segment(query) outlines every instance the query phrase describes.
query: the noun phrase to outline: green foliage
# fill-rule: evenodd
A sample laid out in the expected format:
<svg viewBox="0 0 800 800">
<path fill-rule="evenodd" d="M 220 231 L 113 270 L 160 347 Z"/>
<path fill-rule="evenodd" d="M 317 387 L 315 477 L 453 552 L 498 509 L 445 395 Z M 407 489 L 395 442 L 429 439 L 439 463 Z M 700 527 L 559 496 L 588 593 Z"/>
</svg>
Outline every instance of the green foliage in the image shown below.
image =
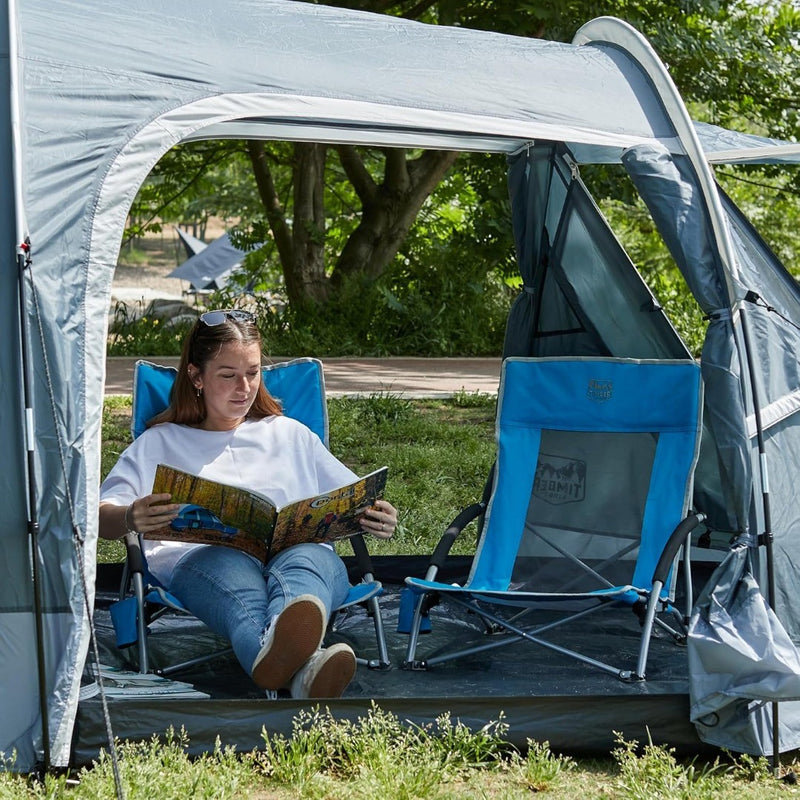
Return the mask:
<svg viewBox="0 0 800 800">
<path fill-rule="evenodd" d="M 562 783 L 576 767 L 576 762 L 568 756 L 555 754 L 550 750 L 549 741 L 541 743 L 528 739 L 527 744 L 527 749 L 522 768 L 525 783 L 535 792 L 547 791 L 557 783 Z"/>
<path fill-rule="evenodd" d="M 523 800 L 535 792 L 556 800 L 664 798 L 732 800 L 743 797 L 761 800 L 795 795 L 792 788 L 775 780 L 765 759 L 741 755 L 727 763 L 678 762 L 669 748 L 650 745 L 643 749 L 619 736 L 612 759 L 576 759 L 552 753 L 547 743 L 528 741 L 526 751 L 520 754 L 506 739 L 508 731 L 503 715 L 475 731 L 443 714 L 429 726 L 407 724 L 374 704 L 366 713 L 350 723 L 318 708 L 299 712 L 289 737 L 262 731 L 264 749 L 239 755 L 217 743 L 214 751 L 190 758 L 187 735 L 172 730 L 143 742 L 116 743 L 123 792 L 129 800 L 140 798 L 287 798 L 365 800 L 380 797 L 438 800 L 492 798 Z M 117 796 L 111 759 L 104 751 L 92 766 L 64 775 L 47 774 L 41 779 L 0 771 L 0 800 L 100 800 Z"/>
<path fill-rule="evenodd" d="M 107 396 L 104 401 L 102 420 L 101 470 L 100 479 L 103 480 L 114 465 L 123 451 L 133 439 L 130 432 L 132 398 L 128 396 Z M 98 539 L 97 548 L 97 561 L 101 563 L 112 563 L 124 561 L 125 557 L 125 549 L 122 541 Z"/>
<path fill-rule="evenodd" d="M 184 800 L 188 797 L 198 800 L 229 800 L 246 796 L 256 777 L 247 762 L 237 756 L 233 748 L 222 748 L 218 741 L 213 752 L 190 758 L 188 752 L 189 742 L 184 730 L 177 734 L 171 727 L 163 737 L 153 736 L 148 741 L 116 743 L 121 789 L 126 800 L 143 800 L 157 797 L 161 800 Z M 47 774 L 41 784 L 0 772 L 0 800 L 31 798 L 54 800 L 107 800 L 118 796 L 112 760 L 104 750 L 92 765 L 71 775 Z"/>
<path fill-rule="evenodd" d="M 109 332 L 107 344 L 107 356 L 172 356 L 180 354 L 183 341 L 191 326 L 191 322 L 182 322 L 174 323 L 162 320 L 151 315 L 140 315 L 132 313 L 124 303 L 118 303 L 115 308 L 109 326 Z"/>
<path fill-rule="evenodd" d="M 443 269 L 420 268 L 416 271 L 400 267 L 375 282 L 360 275 L 345 279 L 334 296 L 310 315 L 288 306 L 276 309 L 269 300 L 256 300 L 260 325 L 269 352 L 276 355 L 361 356 L 407 355 L 436 357 L 498 355 L 502 347 L 506 319 L 513 295 L 509 287 L 490 274 L 462 284 L 463 277 Z M 233 298 L 223 294 L 210 301 L 218 305 L 229 305 Z"/>
<path fill-rule="evenodd" d="M 667 798 L 678 800 L 712 800 L 719 797 L 726 769 L 716 761 L 710 765 L 700 765 L 694 759 L 686 765 L 679 764 L 675 758 L 673 749 L 649 743 L 639 755 L 638 742 L 625 740 L 617 733 L 617 746 L 613 753 L 619 769 L 619 775 L 616 784 L 625 797 L 631 800 L 650 800 L 654 797 Z"/>
<path fill-rule="evenodd" d="M 480 408 L 485 409 L 494 405 L 496 398 L 492 395 L 478 391 L 474 392 L 468 392 L 462 389 L 453 394 L 450 400 L 453 405 L 458 408 Z"/>
<path fill-rule="evenodd" d="M 180 223 L 191 222 L 199 225 L 202 230 L 209 217 L 216 215 L 223 217 L 238 216 L 243 211 L 247 188 L 253 197 L 252 178 L 241 170 L 242 160 L 235 156 L 244 152 L 241 142 L 212 141 L 177 146 L 166 153 L 153 169 L 137 195 L 131 208 L 125 240 L 129 241 L 150 232 L 160 232 L 163 223 Z"/>
<path fill-rule="evenodd" d="M 331 451 L 360 475 L 385 464 L 390 466 L 386 497 L 399 509 L 399 524 L 395 536 L 389 541 L 369 540 L 370 550 L 376 553 L 430 553 L 450 521 L 465 507 L 480 497 L 495 455 L 494 432 L 495 396 L 463 393 L 452 400 L 407 400 L 385 393 L 363 398 L 333 398 L 329 400 Z M 475 538 L 468 528 L 452 549 L 453 554 L 474 552 Z"/>
<path fill-rule="evenodd" d="M 215 750 L 190 759 L 188 752 L 188 739 L 183 729 L 178 735 L 171 727 L 163 739 L 155 736 L 142 743 L 122 743 L 117 748 L 122 785 L 127 800 L 153 798 L 153 786 L 158 786 L 158 798 L 167 800 L 191 797 L 196 799 L 221 800 L 238 797 L 252 782 L 252 775 L 245 764 L 237 757 L 233 748 L 222 748 L 218 740 Z M 105 752 L 91 769 L 84 769 L 79 774 L 80 786 L 75 796 L 89 800 L 106 800 L 114 795 L 113 769 L 111 760 Z"/>
<path fill-rule="evenodd" d="M 696 356 L 700 355 L 707 325 L 704 315 L 689 289 L 686 282 L 657 232 L 650 216 L 641 200 L 635 199 L 628 203 L 610 200 L 603 202 L 601 208 L 609 223 L 644 280 L 689 349 Z"/>
<path fill-rule="evenodd" d="M 335 718 L 329 711 L 301 711 L 295 720 L 291 738 L 263 731 L 264 751 L 253 755 L 253 763 L 270 781 L 290 786 L 303 797 L 373 797 L 388 796 L 402 800 L 438 796 L 441 785 L 456 780 L 471 770 L 487 770 L 496 767 L 512 750 L 503 739 L 508 727 L 502 722 L 490 722 L 478 731 L 472 731 L 460 722 L 454 723 L 448 714 L 441 716 L 431 725 L 419 726 L 401 723 L 398 718 L 373 704 L 367 715 L 352 722 Z"/>
<path fill-rule="evenodd" d="M 800 276 L 800 242 L 797 237 L 800 226 L 800 169 L 779 169 L 775 167 L 742 166 L 719 168 L 716 176 L 722 187 L 731 197 L 782 263 L 796 278 Z"/>
</svg>

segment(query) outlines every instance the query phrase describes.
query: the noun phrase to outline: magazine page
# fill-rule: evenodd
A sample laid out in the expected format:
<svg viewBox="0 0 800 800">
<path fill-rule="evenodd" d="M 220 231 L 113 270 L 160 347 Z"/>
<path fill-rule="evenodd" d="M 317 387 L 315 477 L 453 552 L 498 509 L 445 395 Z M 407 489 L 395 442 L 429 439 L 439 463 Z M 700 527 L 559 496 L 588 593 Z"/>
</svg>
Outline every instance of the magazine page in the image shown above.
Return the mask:
<svg viewBox="0 0 800 800">
<path fill-rule="evenodd" d="M 179 516 L 167 526 L 142 534 L 147 539 L 221 545 L 237 548 L 265 562 L 273 555 L 288 547 L 299 543 L 332 541 L 363 532 L 357 519 L 378 499 L 383 497 L 388 469 L 383 467 L 347 485 L 321 495 L 290 503 L 279 510 L 265 497 L 247 490 L 200 477 L 160 463 L 157 468 L 152 493 L 169 493 L 173 503 L 184 504 Z"/>
<path fill-rule="evenodd" d="M 247 490 L 199 477 L 160 463 L 157 468 L 152 493 L 169 493 L 173 503 L 187 504 L 169 526 L 144 534 L 144 538 L 230 546 L 244 551 L 264 562 L 268 558 L 277 509 L 267 498 Z"/>
<path fill-rule="evenodd" d="M 363 532 L 358 518 L 383 495 L 389 468 L 383 467 L 347 485 L 315 497 L 288 504 L 279 510 L 272 538 L 271 555 L 290 546 L 305 542 L 333 541 Z"/>
</svg>

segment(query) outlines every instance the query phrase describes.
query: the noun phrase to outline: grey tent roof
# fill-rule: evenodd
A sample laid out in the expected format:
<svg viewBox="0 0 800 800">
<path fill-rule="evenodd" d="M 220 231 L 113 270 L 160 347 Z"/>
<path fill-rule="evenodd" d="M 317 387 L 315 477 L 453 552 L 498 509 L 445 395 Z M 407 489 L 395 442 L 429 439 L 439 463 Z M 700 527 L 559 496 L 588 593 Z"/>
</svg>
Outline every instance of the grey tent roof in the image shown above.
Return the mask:
<svg viewBox="0 0 800 800">
<path fill-rule="evenodd" d="M 168 274 L 169 277 L 188 281 L 192 288 L 200 290 L 204 289 L 223 288 L 232 271 L 240 264 L 246 253 L 233 245 L 227 232 L 225 233 L 210 244 L 204 245 L 201 251 L 197 252 Z"/>
<path fill-rule="evenodd" d="M 178 227 L 175 227 L 175 230 L 178 235 L 179 239 L 183 245 L 186 252 L 187 258 L 189 258 L 205 249 L 208 245 L 201 240 Z"/>
<path fill-rule="evenodd" d="M 16 292 L 0 295 L 1 450 L 8 458 L 0 480 L 5 512 L 1 521 L 0 646 L 0 751 L 16 750 L 19 769 L 33 765 L 43 751 L 38 678 L 42 663 L 52 764 L 68 763 L 81 666 L 89 646 L 84 591 L 92 602 L 107 317 L 113 273 L 130 204 L 152 167 L 171 146 L 193 139 L 232 136 L 514 152 L 539 139 L 565 142 L 580 161 L 615 161 L 627 147 L 657 142 L 672 153 L 689 153 L 696 170 L 703 171 L 701 146 L 722 156 L 748 148 L 776 158 L 776 144 L 699 133 L 701 140 L 664 68 L 645 40 L 623 22 L 604 18 L 585 25 L 570 45 L 458 28 L 428 26 L 395 18 L 282 0 L 112 0 L 98 1 L 3 0 L 0 69 L 9 92 L 1 94 L 0 169 L 7 191 L 0 195 L 0 234 L 6 258 L 0 261 L 8 282 L 22 271 L 24 336 L 20 335 Z M 30 576 L 30 509 L 41 537 L 43 614 L 35 615 Z M 46 655 L 38 659 L 35 634 L 40 619 Z M 777 145 L 778 152 L 797 160 L 798 145 Z M 707 201 L 713 203 L 713 191 L 704 172 Z M 30 250 L 19 247 L 29 235 Z"/>
</svg>

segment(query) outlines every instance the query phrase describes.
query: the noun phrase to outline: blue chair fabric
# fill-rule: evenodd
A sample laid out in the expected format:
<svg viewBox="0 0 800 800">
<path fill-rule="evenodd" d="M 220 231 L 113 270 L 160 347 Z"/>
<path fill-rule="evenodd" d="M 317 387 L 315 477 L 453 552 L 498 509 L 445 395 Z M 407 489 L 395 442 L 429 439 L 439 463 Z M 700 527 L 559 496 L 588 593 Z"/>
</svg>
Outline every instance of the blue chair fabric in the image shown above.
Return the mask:
<svg viewBox="0 0 800 800">
<path fill-rule="evenodd" d="M 119 601 L 110 608 L 118 648 L 138 644 L 140 672 L 150 671 L 146 640 L 148 623 L 168 609 L 182 613 L 188 613 L 177 598 L 156 583 L 148 571 L 139 537 L 129 536 L 126 541 L 128 557 Z M 299 358 L 263 367 L 262 375 L 266 388 L 281 404 L 284 414 L 305 424 L 328 446 L 328 416 L 322 362 L 312 358 Z M 166 408 L 177 372 L 176 368 L 139 360 L 134 366 L 131 430 L 134 439 L 144 432 L 148 421 Z M 354 605 L 365 605 L 374 622 L 377 645 L 377 658 L 368 659 L 359 657 L 358 662 L 371 668 L 388 669 L 390 664 L 378 599 L 383 590 L 380 582 L 374 579 L 370 557 L 362 536 L 350 538 L 362 575 L 362 582 L 351 587 L 345 602 L 334 611 L 334 615 Z M 172 674 L 198 661 L 194 661 L 158 669 L 158 674 Z M 231 651 L 227 649 L 208 657 L 212 658 Z"/>
<path fill-rule="evenodd" d="M 440 547 L 424 578 L 408 577 L 406 583 L 418 596 L 405 667 L 422 668 L 477 651 L 472 648 L 426 660 L 417 658 L 417 635 L 433 596 L 464 604 L 491 625 L 505 629 L 511 636 L 553 648 L 624 678 L 644 679 L 652 625 L 665 623 L 656 616 L 664 610 L 678 619 L 680 638 L 684 620 L 673 606 L 676 572 L 672 567 L 681 546 L 689 557 L 689 534 L 703 519 L 702 513 L 689 513 L 701 426 L 702 384 L 698 364 L 684 360 L 651 361 L 605 358 L 507 358 L 502 367 L 496 427 L 497 461 L 489 505 L 480 504 L 471 516 L 486 515 L 469 578 L 462 587 L 441 583 L 434 578 L 444 555 Z M 548 625 L 549 630 L 578 618 L 575 607 L 597 609 L 622 604 L 636 607 L 644 624 L 637 663 L 632 670 L 584 657 L 576 651 L 553 646 L 532 629 L 519 628 L 492 609 L 541 607 L 546 602 L 549 609 L 564 607 L 563 621 Z M 450 530 L 446 550 L 460 530 Z"/>
</svg>

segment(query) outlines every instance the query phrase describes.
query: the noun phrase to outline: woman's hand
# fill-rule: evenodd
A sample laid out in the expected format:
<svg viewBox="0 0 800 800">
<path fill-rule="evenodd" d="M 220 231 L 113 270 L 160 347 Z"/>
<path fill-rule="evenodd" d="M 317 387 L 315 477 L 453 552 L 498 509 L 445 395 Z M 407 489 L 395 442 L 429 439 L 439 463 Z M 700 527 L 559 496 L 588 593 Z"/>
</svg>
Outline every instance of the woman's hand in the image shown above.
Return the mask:
<svg viewBox="0 0 800 800">
<path fill-rule="evenodd" d="M 397 510 L 388 502 L 384 500 L 377 500 L 374 505 L 367 509 L 364 514 L 360 519 L 360 524 L 364 531 L 382 539 L 388 539 L 392 537 L 397 525 Z"/>
<path fill-rule="evenodd" d="M 139 533 L 144 533 L 167 526 L 177 515 L 182 505 L 169 503 L 171 495 L 167 493 L 151 494 L 135 500 L 125 511 L 125 522 L 129 530 Z"/>
</svg>

